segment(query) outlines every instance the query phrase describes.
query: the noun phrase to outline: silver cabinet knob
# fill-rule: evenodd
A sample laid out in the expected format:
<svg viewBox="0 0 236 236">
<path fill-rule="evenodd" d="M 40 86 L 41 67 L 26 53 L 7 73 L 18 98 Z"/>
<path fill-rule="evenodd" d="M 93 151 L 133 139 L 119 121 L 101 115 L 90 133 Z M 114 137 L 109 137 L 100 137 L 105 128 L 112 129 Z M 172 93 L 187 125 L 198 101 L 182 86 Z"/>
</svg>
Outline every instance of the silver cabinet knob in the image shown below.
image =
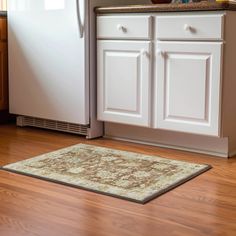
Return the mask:
<svg viewBox="0 0 236 236">
<path fill-rule="evenodd" d="M 118 30 L 124 32 L 128 31 L 127 30 L 125 27 L 120 24 L 118 24 L 117 27 Z"/>
<path fill-rule="evenodd" d="M 187 31 L 191 31 L 192 29 L 192 27 L 190 25 L 186 24 L 184 26 L 184 30 Z"/>
</svg>

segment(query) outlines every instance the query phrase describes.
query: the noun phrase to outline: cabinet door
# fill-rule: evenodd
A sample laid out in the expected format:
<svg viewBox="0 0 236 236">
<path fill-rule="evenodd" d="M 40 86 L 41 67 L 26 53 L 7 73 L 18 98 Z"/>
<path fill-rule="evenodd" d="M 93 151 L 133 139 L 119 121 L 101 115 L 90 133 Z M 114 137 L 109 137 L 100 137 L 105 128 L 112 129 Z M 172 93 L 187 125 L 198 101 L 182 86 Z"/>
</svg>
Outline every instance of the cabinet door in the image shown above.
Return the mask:
<svg viewBox="0 0 236 236">
<path fill-rule="evenodd" d="M 155 128 L 199 134 L 218 136 L 220 135 L 220 116 L 221 72 L 222 43 L 214 42 L 198 42 L 194 43 L 190 42 L 157 42 L 156 68 L 155 89 L 155 103 L 154 101 L 155 113 L 154 123 Z"/>
<path fill-rule="evenodd" d="M 7 110 L 8 108 L 8 77 L 7 60 L 7 43 L 5 42 L 0 42 L 0 110 Z"/>
<path fill-rule="evenodd" d="M 104 121 L 143 126 L 149 126 L 150 88 L 150 61 L 151 43 L 147 42 L 125 41 L 111 41 L 99 40 L 98 45 L 98 119 Z"/>
</svg>

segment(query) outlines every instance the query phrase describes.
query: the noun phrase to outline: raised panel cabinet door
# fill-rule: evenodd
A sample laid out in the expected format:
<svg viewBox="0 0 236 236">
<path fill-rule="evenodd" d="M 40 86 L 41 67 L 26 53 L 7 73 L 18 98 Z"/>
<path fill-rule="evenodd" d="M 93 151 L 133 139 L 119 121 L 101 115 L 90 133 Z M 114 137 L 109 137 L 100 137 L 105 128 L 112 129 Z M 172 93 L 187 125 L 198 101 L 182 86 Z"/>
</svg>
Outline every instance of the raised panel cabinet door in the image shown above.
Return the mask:
<svg viewBox="0 0 236 236">
<path fill-rule="evenodd" d="M 149 113 L 150 107 L 150 62 L 151 42 L 121 41 L 114 41 L 98 40 L 98 53 L 97 64 L 98 76 L 98 119 L 104 121 L 143 126 L 149 127 L 150 123 L 150 117 Z"/>
<path fill-rule="evenodd" d="M 218 42 L 158 42 L 156 46 L 157 50 L 156 55 L 155 97 L 154 106 L 155 111 L 154 124 L 155 128 L 198 134 L 216 136 L 220 136 L 220 113 L 221 75 L 222 43 Z"/>
<path fill-rule="evenodd" d="M 7 60 L 7 46 L 6 42 L 0 42 L 0 110 L 7 110 L 8 108 L 8 77 Z"/>
</svg>

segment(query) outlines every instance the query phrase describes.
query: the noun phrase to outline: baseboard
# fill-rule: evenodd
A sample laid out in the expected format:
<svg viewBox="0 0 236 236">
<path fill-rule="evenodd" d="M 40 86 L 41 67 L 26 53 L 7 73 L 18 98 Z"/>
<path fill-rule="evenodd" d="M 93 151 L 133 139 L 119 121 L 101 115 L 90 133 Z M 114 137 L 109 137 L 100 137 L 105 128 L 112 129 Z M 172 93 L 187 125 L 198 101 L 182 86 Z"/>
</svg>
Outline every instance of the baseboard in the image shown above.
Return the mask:
<svg viewBox="0 0 236 236">
<path fill-rule="evenodd" d="M 208 136 L 189 134 L 177 132 L 155 129 L 140 127 L 110 123 L 105 123 L 105 136 L 109 138 L 131 142 L 144 144 L 161 147 L 174 149 L 198 153 L 227 158 L 229 155 L 229 149 L 228 147 L 229 141 L 227 137 L 223 138 Z"/>
<path fill-rule="evenodd" d="M 190 152 L 203 154 L 220 157 L 227 158 L 228 158 L 228 154 L 226 153 L 222 153 L 211 151 L 205 151 L 197 149 L 183 147 L 171 145 L 168 145 L 159 143 L 155 143 L 142 141 L 129 139 L 125 138 L 121 138 L 112 136 L 105 135 L 104 138 L 105 138 L 122 141 L 128 142 L 141 144 L 154 146 L 158 147 L 171 149 L 185 151 Z M 236 150 L 235 152 L 234 156 L 236 154 Z"/>
</svg>

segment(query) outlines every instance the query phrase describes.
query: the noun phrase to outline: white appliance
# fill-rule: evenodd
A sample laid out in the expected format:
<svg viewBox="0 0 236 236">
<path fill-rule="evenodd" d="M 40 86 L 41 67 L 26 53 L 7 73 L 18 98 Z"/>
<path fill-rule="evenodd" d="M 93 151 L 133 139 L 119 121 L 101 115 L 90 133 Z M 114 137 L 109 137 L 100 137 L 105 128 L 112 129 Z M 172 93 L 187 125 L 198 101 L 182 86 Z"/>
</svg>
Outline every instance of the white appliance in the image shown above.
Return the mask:
<svg viewBox="0 0 236 236">
<path fill-rule="evenodd" d="M 95 45 L 95 25 L 94 6 L 125 4 L 135 2 L 124 0 L 13 0 L 8 0 L 8 29 L 9 51 L 9 77 L 10 113 L 18 115 L 17 124 L 21 126 L 33 126 L 81 134 L 91 138 L 97 137 L 103 135 L 103 130 L 102 123 L 96 120 L 96 100 Z M 138 0 L 134 3 L 139 3 L 150 2 L 144 0 Z"/>
</svg>

